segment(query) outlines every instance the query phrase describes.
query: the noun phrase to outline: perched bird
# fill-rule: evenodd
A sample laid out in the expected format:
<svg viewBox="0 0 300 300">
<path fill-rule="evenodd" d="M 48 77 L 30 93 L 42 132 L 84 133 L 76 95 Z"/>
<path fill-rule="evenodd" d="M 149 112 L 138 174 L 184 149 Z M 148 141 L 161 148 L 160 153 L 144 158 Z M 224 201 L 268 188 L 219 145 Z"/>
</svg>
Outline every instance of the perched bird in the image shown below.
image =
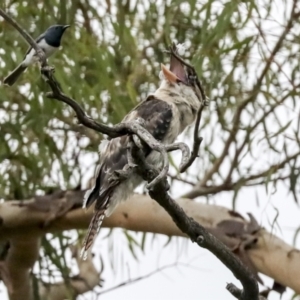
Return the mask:
<svg viewBox="0 0 300 300">
<path fill-rule="evenodd" d="M 36 42 L 41 48 L 44 51 L 47 58 L 51 55 L 58 49 L 60 45 L 61 39 L 65 31 L 71 25 L 54 25 L 50 27 L 42 34 L 35 40 Z M 38 57 L 36 56 L 36 52 L 31 46 L 27 51 L 23 60 L 16 69 L 15 69 L 3 80 L 4 84 L 11 86 L 15 83 L 21 74 L 26 70 L 28 66 L 38 61 Z"/>
<path fill-rule="evenodd" d="M 197 75 L 192 67 L 182 63 L 171 51 L 171 56 L 170 69 L 163 65 L 161 67 L 163 78 L 159 88 L 125 116 L 122 122 L 129 122 L 140 118 L 145 121 L 144 126 L 156 139 L 164 144 L 169 144 L 174 142 L 177 137 L 186 127 L 194 122 L 202 101 L 201 87 Z M 115 208 L 119 202 L 126 200 L 132 194 L 134 189 L 142 182 L 142 178 L 133 171 L 129 178 L 122 181 L 113 176 L 114 172 L 122 169 L 128 164 L 127 153 L 127 148 L 130 138 L 127 134 L 123 136 L 103 141 L 100 146 L 100 164 L 94 187 L 86 193 L 84 200 L 83 207 L 88 208 L 95 202 L 94 214 L 92 219 L 83 245 L 82 256 L 85 257 L 101 225 L 104 216 L 109 216 Z M 149 149 L 146 153 L 146 161 L 151 164 L 157 166 L 161 166 L 161 158 L 159 153 Z"/>
</svg>

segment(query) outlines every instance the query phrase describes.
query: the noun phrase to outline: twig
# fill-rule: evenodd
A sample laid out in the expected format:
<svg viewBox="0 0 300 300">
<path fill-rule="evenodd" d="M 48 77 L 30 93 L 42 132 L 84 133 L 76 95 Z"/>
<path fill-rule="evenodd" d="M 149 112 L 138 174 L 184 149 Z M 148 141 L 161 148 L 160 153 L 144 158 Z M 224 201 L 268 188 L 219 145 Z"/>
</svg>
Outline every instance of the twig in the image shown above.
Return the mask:
<svg viewBox="0 0 300 300">
<path fill-rule="evenodd" d="M 176 262 L 172 264 L 171 264 L 158 268 L 155 270 L 143 276 L 139 276 L 139 277 L 132 279 L 127 280 L 129 281 L 125 281 L 117 285 L 100 292 L 97 293 L 97 296 L 99 296 L 105 293 L 107 293 L 119 288 L 122 287 L 132 284 L 139 281 L 150 277 L 156 274 L 157 273 L 162 271 L 166 269 L 174 267 L 180 264 L 181 263 Z M 186 264 L 181 264 L 184 265 Z"/>
<path fill-rule="evenodd" d="M 203 139 L 203 138 L 198 135 L 201 117 L 204 106 L 203 104 L 202 104 L 199 109 L 197 114 L 196 123 L 195 121 L 194 136 L 193 134 L 194 141 L 192 153 L 189 159 L 185 165 L 180 170 L 181 173 L 185 172 L 193 163 L 198 156 L 200 146 Z"/>
<path fill-rule="evenodd" d="M 243 294 L 243 290 L 242 290 L 237 287 L 232 283 L 228 283 L 226 286 L 226 288 L 235 298 L 239 299 L 243 299 L 244 295 Z M 258 300 L 266 300 L 266 298 L 260 295 L 259 296 Z"/>
<path fill-rule="evenodd" d="M 238 288 L 232 283 L 228 283 L 226 286 L 226 288 L 235 298 L 240 299 L 242 296 L 242 290 Z"/>
<path fill-rule="evenodd" d="M 167 192 L 169 186 L 165 177 L 165 180 L 158 182 L 149 193 L 150 197 L 160 204 L 168 213 L 181 231 L 189 236 L 192 241 L 197 243 L 199 246 L 207 249 L 219 258 L 225 266 L 232 271 L 236 278 L 240 280 L 243 286 L 243 291 L 241 300 L 258 300 L 258 287 L 257 282 L 254 276 L 226 246 L 193 219 L 187 216 L 183 210 L 170 196 Z M 131 158 L 135 160 L 139 173 L 145 181 L 152 181 L 153 177 L 157 176 L 157 169 L 148 170 L 148 165 L 143 163 L 146 161 L 141 150 L 134 145 L 131 150 Z"/>
<path fill-rule="evenodd" d="M 0 15 L 17 30 L 21 35 L 27 42 L 31 47 L 35 49 L 38 56 L 40 60 L 42 66 L 46 66 L 47 63 L 45 54 L 43 50 L 42 50 L 31 36 L 11 17 L 0 8 Z"/>
<path fill-rule="evenodd" d="M 194 67 L 182 59 L 177 53 L 177 47 L 175 43 L 173 43 L 173 44 L 170 48 L 170 50 L 164 51 L 170 53 L 178 60 L 184 65 L 189 68 L 190 71 L 192 76 L 193 76 L 200 91 L 202 100 L 201 103 L 199 110 L 198 110 L 195 124 L 194 133 L 194 142 L 193 147 L 192 154 L 188 160 L 182 165 L 180 167 L 180 172 L 182 173 L 186 171 L 193 163 L 198 156 L 199 150 L 200 145 L 202 141 L 202 137 L 198 136 L 200 122 L 202 113 L 204 106 L 208 106 L 207 99 L 208 99 L 206 95 L 203 87 L 198 77 Z"/>
<path fill-rule="evenodd" d="M 172 179 L 172 180 L 176 180 L 190 185 L 192 186 L 196 185 L 194 184 L 196 183 L 188 180 L 175 175 L 173 175 L 169 173 L 168 172 L 168 177 Z"/>
</svg>

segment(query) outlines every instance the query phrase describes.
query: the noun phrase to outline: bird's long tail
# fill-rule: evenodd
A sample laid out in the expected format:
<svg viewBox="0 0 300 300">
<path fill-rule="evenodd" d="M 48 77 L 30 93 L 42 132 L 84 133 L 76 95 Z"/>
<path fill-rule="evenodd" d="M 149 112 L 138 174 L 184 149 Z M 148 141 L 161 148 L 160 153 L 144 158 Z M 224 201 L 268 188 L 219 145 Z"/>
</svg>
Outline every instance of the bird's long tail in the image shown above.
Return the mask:
<svg viewBox="0 0 300 300">
<path fill-rule="evenodd" d="M 85 260 L 87 256 L 87 252 L 92 245 L 95 238 L 100 228 L 105 215 L 105 210 L 99 210 L 95 212 L 93 217 L 90 223 L 83 245 L 83 247 L 81 251 L 81 255 L 80 256 Z"/>
<path fill-rule="evenodd" d="M 3 83 L 8 85 L 11 86 L 14 84 L 21 75 L 27 68 L 27 67 L 21 64 L 11 72 L 8 76 L 4 78 Z"/>
</svg>

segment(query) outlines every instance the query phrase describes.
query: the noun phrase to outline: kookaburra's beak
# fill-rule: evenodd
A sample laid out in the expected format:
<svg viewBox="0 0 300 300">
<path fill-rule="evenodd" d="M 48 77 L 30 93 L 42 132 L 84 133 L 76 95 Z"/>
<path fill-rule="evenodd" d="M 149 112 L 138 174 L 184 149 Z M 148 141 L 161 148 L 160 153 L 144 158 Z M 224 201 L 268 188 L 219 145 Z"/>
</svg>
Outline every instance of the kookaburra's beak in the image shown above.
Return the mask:
<svg viewBox="0 0 300 300">
<path fill-rule="evenodd" d="M 161 69 L 164 75 L 165 79 L 172 83 L 176 83 L 180 82 L 187 83 L 187 77 L 184 65 L 173 55 L 171 54 L 170 70 L 165 65 L 161 64 Z"/>
<path fill-rule="evenodd" d="M 172 72 L 163 64 L 161 64 L 161 69 L 164 75 L 165 79 L 167 79 L 169 82 L 174 83 L 175 83 L 180 79 Z"/>
</svg>

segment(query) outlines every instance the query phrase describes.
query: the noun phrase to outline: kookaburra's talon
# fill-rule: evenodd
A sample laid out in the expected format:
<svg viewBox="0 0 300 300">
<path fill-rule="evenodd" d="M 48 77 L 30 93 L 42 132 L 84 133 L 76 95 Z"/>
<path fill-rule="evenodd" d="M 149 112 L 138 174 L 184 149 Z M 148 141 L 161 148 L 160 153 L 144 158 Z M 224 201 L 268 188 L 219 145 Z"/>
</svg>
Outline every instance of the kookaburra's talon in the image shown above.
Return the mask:
<svg viewBox="0 0 300 300">
<path fill-rule="evenodd" d="M 131 170 L 129 173 L 129 170 L 117 170 L 113 172 L 113 175 L 112 173 L 109 179 L 108 177 L 108 181 L 111 182 L 118 181 L 122 181 L 128 178 L 131 173 Z"/>
<path fill-rule="evenodd" d="M 193 123 L 197 117 L 195 113 L 203 107 L 203 101 L 206 97 L 194 67 L 184 61 L 178 53 L 178 47 L 174 44 L 170 49 L 170 67 L 161 65 L 162 82 L 156 91 L 139 104 L 124 117 L 122 123 L 130 124 L 127 129 L 131 130 L 137 137 L 133 139 L 129 138 L 132 134 L 125 135 L 110 139 L 100 153 L 101 163 L 94 188 L 90 190 L 86 197 L 85 205 L 86 209 L 96 202 L 94 216 L 91 222 L 84 246 L 84 251 L 88 250 L 91 246 L 104 216 L 111 214 L 116 205 L 126 199 L 144 179 L 151 179 L 157 174 L 157 170 L 161 168 L 160 173 L 146 186 L 150 190 L 158 184 L 162 187 L 169 187 L 165 183 L 169 169 L 168 146 L 173 144 L 178 135 L 182 133 L 185 128 Z M 139 164 L 138 169 L 129 165 L 127 173 L 123 168 L 130 162 Z M 132 148 L 131 154 L 127 148 L 132 141 L 141 149 Z M 151 176 L 145 176 L 145 169 L 148 170 L 148 166 L 156 173 Z M 119 177 L 118 181 L 110 180 L 112 176 Z M 139 157 L 138 152 L 143 152 L 143 157 Z M 124 180 L 119 180 L 123 176 Z"/>
</svg>

